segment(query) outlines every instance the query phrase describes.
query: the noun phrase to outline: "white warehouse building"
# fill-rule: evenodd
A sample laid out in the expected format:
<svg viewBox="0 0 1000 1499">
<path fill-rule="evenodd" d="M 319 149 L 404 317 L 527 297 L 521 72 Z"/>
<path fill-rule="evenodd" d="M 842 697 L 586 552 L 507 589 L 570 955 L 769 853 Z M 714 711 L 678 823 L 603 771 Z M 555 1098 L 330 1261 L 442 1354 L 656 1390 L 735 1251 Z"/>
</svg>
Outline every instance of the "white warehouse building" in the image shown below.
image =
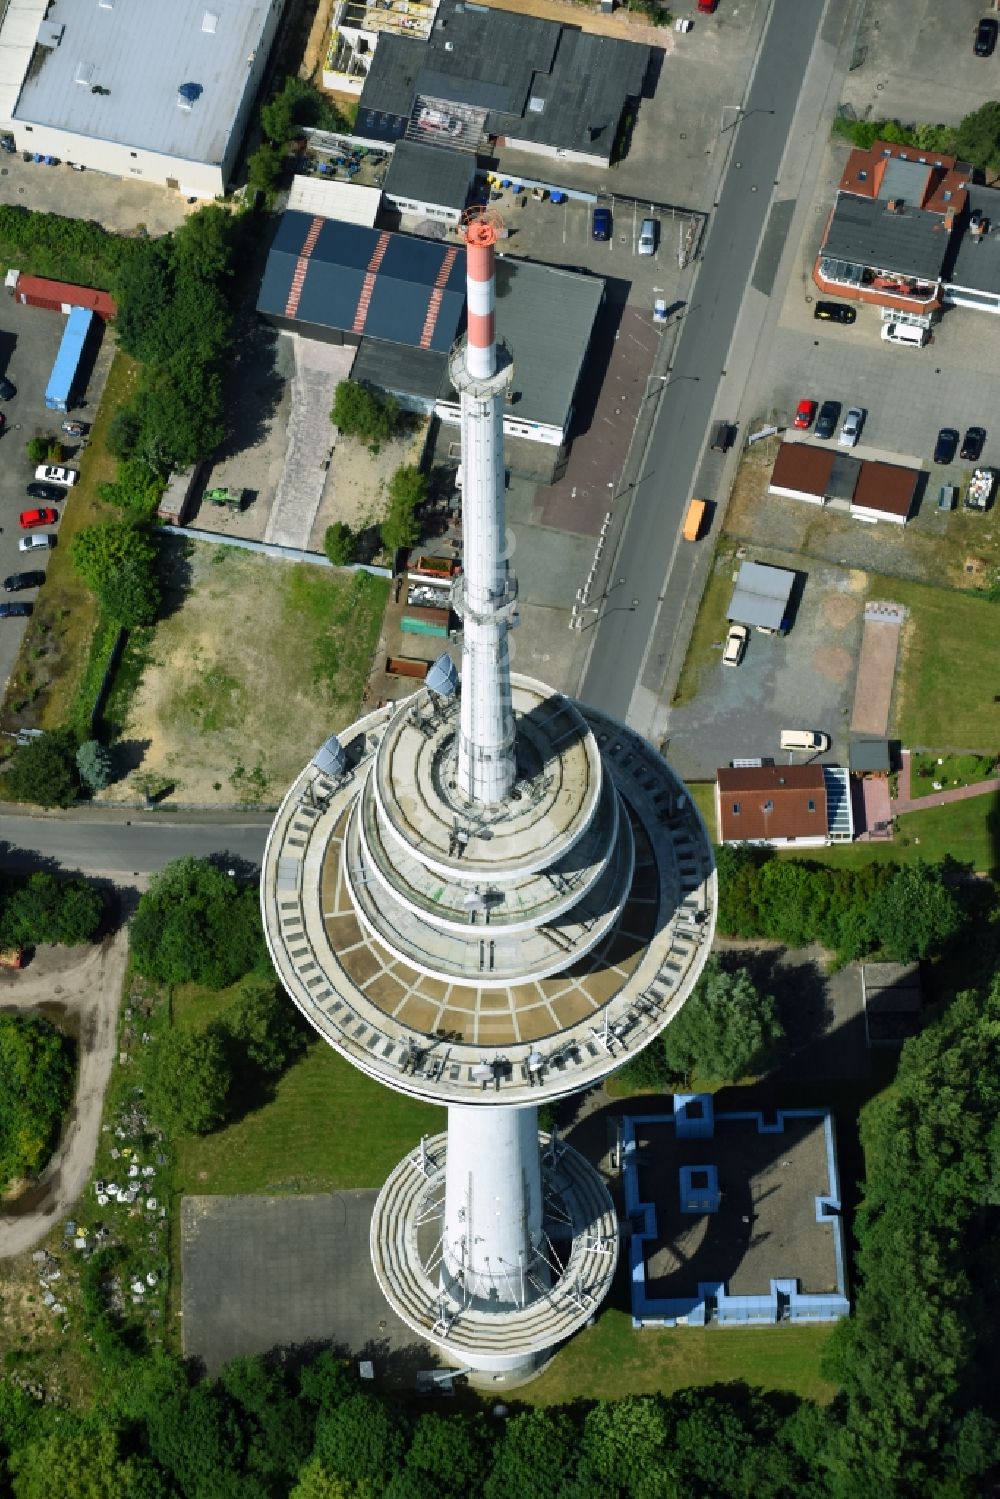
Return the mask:
<svg viewBox="0 0 1000 1499">
<path fill-rule="evenodd" d="M 125 179 L 132 178 L 174 189 L 189 197 L 210 198 L 223 194 L 232 173 L 285 0 L 171 0 L 165 5 L 143 0 L 22 0 L 8 8 L 0 32 L 0 116 L 12 131 L 18 148 Z"/>
</svg>

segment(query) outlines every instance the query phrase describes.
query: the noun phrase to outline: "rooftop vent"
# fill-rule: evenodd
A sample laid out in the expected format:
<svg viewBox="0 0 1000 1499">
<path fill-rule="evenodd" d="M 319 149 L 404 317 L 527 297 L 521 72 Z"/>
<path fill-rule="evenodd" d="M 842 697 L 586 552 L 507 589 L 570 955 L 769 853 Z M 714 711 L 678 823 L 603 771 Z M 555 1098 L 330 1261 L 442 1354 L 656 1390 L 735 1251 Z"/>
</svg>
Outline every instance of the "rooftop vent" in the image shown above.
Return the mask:
<svg viewBox="0 0 1000 1499">
<path fill-rule="evenodd" d="M 177 104 L 178 108 L 188 111 L 192 110 L 193 105 L 202 94 L 203 88 L 200 84 L 189 82 L 181 85 L 178 90 Z"/>
<path fill-rule="evenodd" d="M 858 173 L 858 179 L 862 181 L 867 180 L 868 174 L 866 169 L 861 169 Z"/>
<path fill-rule="evenodd" d="M 533 96 L 529 99 L 528 108 L 529 112 L 541 114 L 544 110 L 545 106 L 545 99 L 537 96 Z"/>
<path fill-rule="evenodd" d="M 98 7 L 109 11 L 114 9 L 114 0 L 98 0 Z"/>
<path fill-rule="evenodd" d="M 90 86 L 93 80 L 95 69 L 95 64 L 88 62 L 80 62 L 77 66 L 74 76 L 75 83 L 82 86 Z"/>
<path fill-rule="evenodd" d="M 217 29 L 219 17 L 216 13 L 210 11 L 206 11 L 203 16 L 202 25 L 201 29 L 204 33 L 211 34 L 215 34 Z"/>
<path fill-rule="evenodd" d="M 53 49 L 58 46 L 61 41 L 65 29 L 64 25 L 55 23 L 44 19 L 40 24 L 37 36 L 37 42 L 41 46 Z"/>
<path fill-rule="evenodd" d="M 444 42 L 444 50 L 448 52 L 454 51 L 454 44 L 451 40 Z"/>
</svg>

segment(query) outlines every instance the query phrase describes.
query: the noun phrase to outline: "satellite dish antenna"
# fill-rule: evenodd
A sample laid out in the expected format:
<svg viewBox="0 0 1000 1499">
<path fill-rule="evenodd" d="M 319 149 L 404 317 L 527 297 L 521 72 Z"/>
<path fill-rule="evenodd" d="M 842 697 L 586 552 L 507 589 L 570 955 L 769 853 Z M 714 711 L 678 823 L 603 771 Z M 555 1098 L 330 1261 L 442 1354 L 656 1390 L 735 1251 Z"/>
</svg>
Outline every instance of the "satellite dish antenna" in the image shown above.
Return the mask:
<svg viewBox="0 0 1000 1499">
<path fill-rule="evenodd" d="M 312 763 L 319 770 L 332 777 L 337 778 L 344 774 L 348 767 L 347 753 L 337 735 L 331 735 L 317 751 L 313 757 Z"/>
<path fill-rule="evenodd" d="M 443 698 L 455 697 L 459 689 L 460 680 L 458 670 L 455 664 L 447 654 L 442 654 L 430 667 L 425 682 L 427 690 Z"/>
</svg>

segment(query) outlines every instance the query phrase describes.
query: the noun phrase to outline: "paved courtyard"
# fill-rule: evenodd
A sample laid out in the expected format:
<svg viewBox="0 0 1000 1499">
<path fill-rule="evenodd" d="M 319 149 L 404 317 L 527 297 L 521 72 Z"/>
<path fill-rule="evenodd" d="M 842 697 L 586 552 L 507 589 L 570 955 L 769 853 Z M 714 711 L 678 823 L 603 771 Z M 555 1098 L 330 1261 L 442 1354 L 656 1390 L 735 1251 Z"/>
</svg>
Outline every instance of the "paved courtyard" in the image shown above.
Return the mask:
<svg viewBox="0 0 1000 1499">
<path fill-rule="evenodd" d="M 185 1197 L 181 1206 L 184 1356 L 201 1360 L 211 1375 L 236 1356 L 329 1343 L 352 1357 L 374 1360 L 377 1376 L 436 1365 L 436 1356 L 390 1311 L 376 1283 L 369 1254 L 369 1228 L 376 1191 L 353 1191 L 301 1197 Z"/>
</svg>

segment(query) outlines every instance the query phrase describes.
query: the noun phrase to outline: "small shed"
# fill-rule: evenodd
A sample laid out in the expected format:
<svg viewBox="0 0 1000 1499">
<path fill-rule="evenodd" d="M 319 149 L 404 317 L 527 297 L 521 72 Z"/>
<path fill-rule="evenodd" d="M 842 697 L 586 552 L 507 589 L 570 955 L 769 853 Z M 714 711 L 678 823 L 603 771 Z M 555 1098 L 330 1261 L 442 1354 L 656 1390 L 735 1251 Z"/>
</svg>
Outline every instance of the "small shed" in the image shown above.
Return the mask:
<svg viewBox="0 0 1000 1499">
<path fill-rule="evenodd" d="M 746 560 L 741 564 L 728 612 L 729 621 L 749 625 L 770 633 L 779 632 L 786 628 L 788 606 L 795 580 L 795 573 L 789 570 Z"/>
<path fill-rule="evenodd" d="M 900 1047 L 907 1038 L 916 1034 L 920 1027 L 920 1015 L 922 1000 L 919 964 L 879 963 L 861 964 L 861 982 L 867 1041 L 869 1047 L 884 1046 Z"/>
<path fill-rule="evenodd" d="M 852 775 L 868 775 L 887 776 L 891 770 L 891 752 L 889 740 L 884 739 L 865 739 L 852 741 L 849 746 L 849 770 Z"/>
<path fill-rule="evenodd" d="M 886 521 L 905 526 L 912 508 L 920 475 L 919 471 L 898 465 L 865 460 L 862 464 L 860 476 L 851 501 L 850 513 L 853 517 L 871 522 Z"/>
</svg>

